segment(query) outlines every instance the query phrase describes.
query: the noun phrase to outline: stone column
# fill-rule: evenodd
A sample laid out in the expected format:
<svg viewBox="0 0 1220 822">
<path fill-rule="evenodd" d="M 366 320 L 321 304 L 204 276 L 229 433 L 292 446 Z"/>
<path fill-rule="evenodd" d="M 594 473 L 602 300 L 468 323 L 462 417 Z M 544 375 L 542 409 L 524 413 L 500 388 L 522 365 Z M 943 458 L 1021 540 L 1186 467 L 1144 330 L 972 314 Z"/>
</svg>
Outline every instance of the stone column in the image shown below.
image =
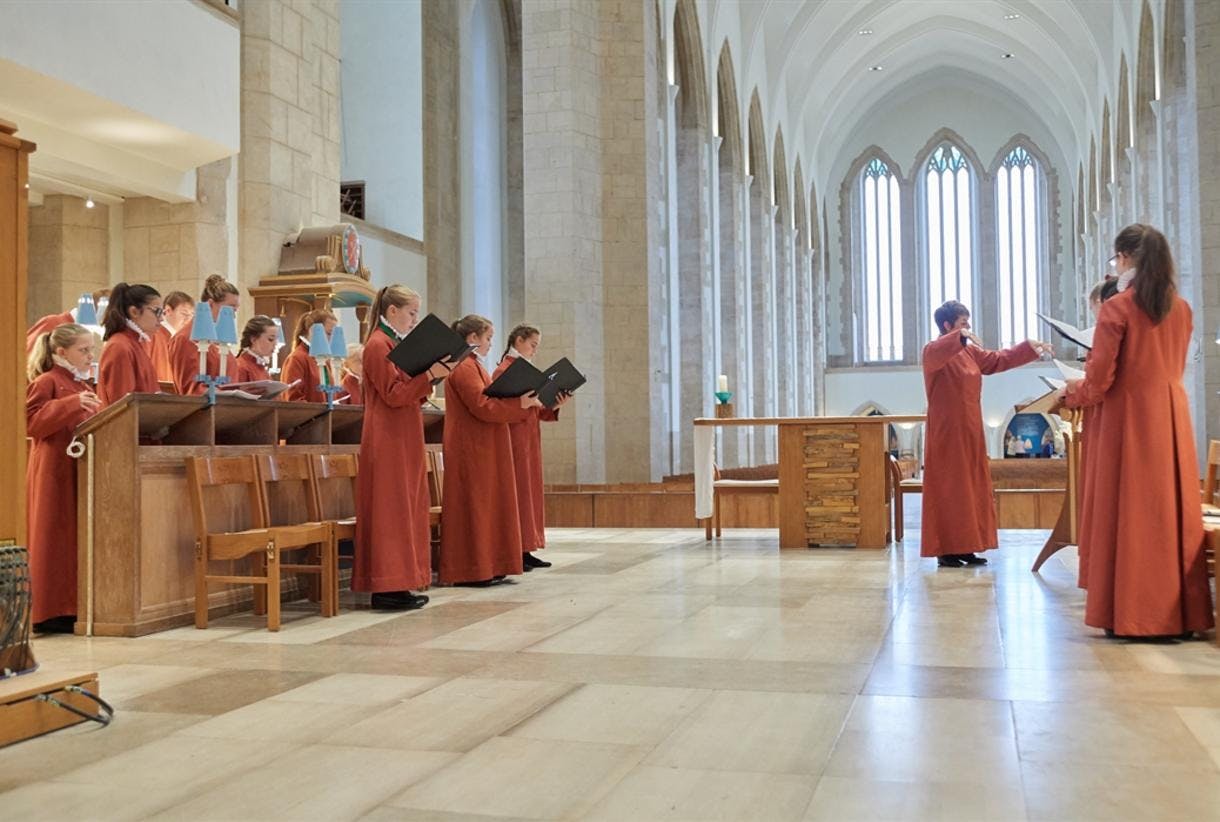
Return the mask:
<svg viewBox="0 0 1220 822">
<path fill-rule="evenodd" d="M 463 4 L 450 0 L 425 0 L 422 7 L 424 88 L 424 127 L 423 131 L 425 248 L 428 260 L 428 310 L 446 318 L 457 318 L 461 312 L 461 260 L 460 91 L 459 27 L 458 14 Z"/>
<path fill-rule="evenodd" d="M 657 59 L 652 16 L 638 0 L 557 0 L 551 4 L 525 3 L 522 9 L 524 217 L 525 233 L 525 311 L 543 328 L 549 351 L 570 357 L 589 379 L 558 424 L 544 426 L 547 481 L 598 483 L 657 479 L 664 469 L 666 453 L 649 380 L 665 351 L 650 322 L 648 297 L 660 263 L 648 250 L 657 244 L 649 235 L 649 205 L 656 193 L 659 145 L 655 140 Z"/>
<path fill-rule="evenodd" d="M 84 199 L 67 195 L 46 195 L 41 206 L 29 208 L 28 293 L 26 312 L 30 324 L 46 315 L 63 312 L 75 306 L 81 294 L 94 291 L 108 285 L 109 212 L 107 206 L 99 204 L 87 209 Z"/>
<path fill-rule="evenodd" d="M 246 288 L 278 270 L 281 247 L 286 237 L 302 228 L 339 223 L 340 129 L 340 35 L 339 0 L 259 0 L 242 5 L 241 150 L 239 157 L 239 284 Z"/>
</svg>

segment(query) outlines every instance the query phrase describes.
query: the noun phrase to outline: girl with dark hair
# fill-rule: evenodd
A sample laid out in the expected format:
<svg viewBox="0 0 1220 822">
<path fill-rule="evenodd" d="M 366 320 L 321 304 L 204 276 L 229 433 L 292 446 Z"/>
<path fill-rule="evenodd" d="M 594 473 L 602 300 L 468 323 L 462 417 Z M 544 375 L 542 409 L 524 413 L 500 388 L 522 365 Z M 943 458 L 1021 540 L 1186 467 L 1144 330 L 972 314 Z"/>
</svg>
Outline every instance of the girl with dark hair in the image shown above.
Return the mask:
<svg viewBox="0 0 1220 822">
<path fill-rule="evenodd" d="M 439 577 L 445 583 L 485 586 L 501 582 L 507 575 L 523 573 L 523 552 L 509 424 L 525 421 L 541 403 L 532 394 L 516 399 L 488 398 L 483 392 L 492 380 L 476 356 L 470 356 L 455 366 L 446 386 L 443 444 L 445 466 L 443 495 L 447 514 L 442 530 Z M 492 323 L 484 317 L 468 315 L 452 325 L 481 358 L 488 355 L 494 333 Z"/>
<path fill-rule="evenodd" d="M 207 386 L 197 380 L 199 373 L 199 350 L 197 344 L 191 340 L 191 325 L 185 323 L 174 335 L 170 343 L 170 361 L 175 392 L 184 395 L 198 395 L 206 392 Z M 220 309 L 226 305 L 237 311 L 240 303 L 240 293 L 237 286 L 214 273 L 206 279 L 201 295 L 197 310 L 210 310 L 214 321 L 219 315 Z M 207 374 L 219 375 L 221 350 L 218 345 L 209 345 L 206 355 Z M 226 350 L 226 375 L 233 375 L 236 370 L 236 358 Z"/>
<path fill-rule="evenodd" d="M 545 548 L 545 506 L 543 488 L 542 455 L 540 421 L 558 421 L 559 407 L 566 403 L 568 396 L 562 396 L 555 409 L 536 408 L 522 421 L 509 424 L 523 552 L 523 568 L 527 572 L 535 568 L 551 567 L 551 563 L 534 556 L 533 551 Z M 514 328 L 508 335 L 508 343 L 500 364 L 492 376 L 493 380 L 505 372 L 516 358 L 533 359 L 541 343 L 541 332 L 535 327 L 523 324 Z"/>
<path fill-rule="evenodd" d="M 328 309 L 315 309 L 302 313 L 298 318 L 293 336 L 289 343 L 292 347 L 291 353 L 285 360 L 281 378 L 284 383 L 298 383 L 285 392 L 285 400 L 300 402 L 326 402 L 327 396 L 320 388 L 331 383 L 332 377 L 329 366 L 323 371 L 311 354 L 309 346 L 309 334 L 313 325 L 321 323 L 328 337 L 338 322 L 336 315 Z"/>
<path fill-rule="evenodd" d="M 240 351 L 236 359 L 236 369 L 233 376 L 233 382 L 249 382 L 270 379 L 268 368 L 278 344 L 278 335 L 276 325 L 272 319 L 264 315 L 258 315 L 247 321 L 240 338 Z"/>
<path fill-rule="evenodd" d="M 100 408 L 100 402 L 88 383 L 95 339 L 91 330 L 69 322 L 37 337 L 29 358 L 26 403 L 27 434 L 32 441 L 27 470 L 27 515 L 33 619 L 37 631 L 71 632 L 76 610 L 77 582 L 77 491 L 74 460 L 65 453 L 76 427 Z"/>
<path fill-rule="evenodd" d="M 1152 226 L 1137 224 L 1122 229 L 1114 243 L 1119 292 L 1101 306 L 1085 378 L 1068 384 L 1058 395 L 1067 408 L 1096 408 L 1090 435 L 1090 476 L 1083 500 L 1078 534 L 1082 561 L 1087 563 L 1086 625 L 1107 630 L 1109 636 L 1144 637 L 1184 637 L 1214 626 L 1203 542 L 1198 469 L 1190 410 L 1182 379 L 1192 332 L 1192 310 L 1178 294 L 1173 260 L 1166 238 Z"/>
<path fill-rule="evenodd" d="M 162 314 L 162 301 L 158 291 L 149 285 L 120 283 L 113 287 L 108 306 L 102 320 L 105 341 L 99 364 L 98 393 L 103 407 L 111 405 L 130 393 L 158 393 L 161 389 L 150 353 L 151 336 L 156 330 Z"/>
</svg>

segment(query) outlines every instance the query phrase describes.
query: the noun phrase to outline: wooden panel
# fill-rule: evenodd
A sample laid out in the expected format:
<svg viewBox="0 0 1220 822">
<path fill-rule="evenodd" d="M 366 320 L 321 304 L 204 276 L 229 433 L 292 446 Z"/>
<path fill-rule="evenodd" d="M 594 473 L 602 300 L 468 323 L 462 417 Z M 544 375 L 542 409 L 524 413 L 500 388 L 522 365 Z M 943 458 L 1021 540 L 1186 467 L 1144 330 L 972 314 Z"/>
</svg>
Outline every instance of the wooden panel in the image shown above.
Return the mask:
<svg viewBox="0 0 1220 822">
<path fill-rule="evenodd" d="M 860 532 L 856 547 L 878 549 L 887 547 L 891 518 L 889 498 L 886 491 L 889 468 L 888 453 L 886 449 L 887 426 L 860 426 L 859 437 L 859 483 L 858 498 L 860 509 Z"/>
<path fill-rule="evenodd" d="M 84 718 L 51 703 L 36 699 L 38 695 L 46 694 L 63 703 L 93 714 L 98 707 L 86 697 L 62 690 L 74 684 L 100 697 L 97 673 L 86 673 L 69 676 L 58 673 L 39 671 L 0 683 L 0 747 L 84 722 Z"/>
<path fill-rule="evenodd" d="M 676 492 L 677 493 L 627 494 L 604 494 L 593 496 L 593 527 L 642 527 L 639 523 L 652 523 L 649 527 L 666 528 L 693 527 L 694 493 Z"/>
<path fill-rule="evenodd" d="M 25 432 L 25 342 L 27 293 L 28 211 L 26 188 L 28 155 L 34 148 L 33 144 L 14 138 L 15 126 L 0 122 L 0 293 L 5 296 L 0 302 L 0 447 L 9 457 L 5 469 L 0 472 L 0 543 L 26 544 L 25 488 L 27 455 Z"/>
<path fill-rule="evenodd" d="M 805 493 L 804 485 L 806 476 L 804 449 L 805 444 L 804 429 L 797 427 L 781 427 L 778 433 L 779 455 L 779 540 L 781 548 L 806 548 L 808 543 L 806 530 Z"/>
<path fill-rule="evenodd" d="M 857 544 L 862 535 L 862 500 L 860 484 L 864 477 L 862 466 L 862 430 L 854 424 L 811 425 L 801 431 L 804 475 L 803 481 L 805 514 L 804 528 L 806 543 L 811 544 Z M 781 476 L 781 486 L 786 477 Z"/>
<path fill-rule="evenodd" d="M 547 524 L 556 527 L 593 527 L 593 495 L 588 493 L 546 493 L 545 498 L 545 515 Z"/>
</svg>

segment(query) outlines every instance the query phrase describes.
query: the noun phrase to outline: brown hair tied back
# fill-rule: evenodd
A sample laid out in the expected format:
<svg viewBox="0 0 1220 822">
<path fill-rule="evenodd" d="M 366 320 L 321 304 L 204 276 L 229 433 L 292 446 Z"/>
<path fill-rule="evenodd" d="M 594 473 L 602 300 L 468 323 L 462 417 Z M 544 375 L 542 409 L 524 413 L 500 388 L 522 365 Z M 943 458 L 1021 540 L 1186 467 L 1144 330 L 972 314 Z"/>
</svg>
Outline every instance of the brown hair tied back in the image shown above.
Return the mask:
<svg viewBox="0 0 1220 822">
<path fill-rule="evenodd" d="M 184 304 L 194 306 L 196 301 L 188 294 L 182 291 L 173 291 L 164 297 L 163 302 L 164 309 L 173 310 Z"/>
<path fill-rule="evenodd" d="M 300 343 L 301 338 L 308 338 L 309 332 L 313 325 L 330 320 L 337 322 L 337 317 L 331 310 L 323 308 L 303 312 L 299 317 L 295 326 L 293 339 L 290 346 L 294 350 Z"/>
<path fill-rule="evenodd" d="M 32 381 L 42 374 L 48 371 L 54 366 L 53 355 L 57 350 L 69 348 L 79 339 L 84 336 L 92 336 L 92 332 L 77 323 L 66 323 L 58 326 L 51 331 L 40 335 L 35 342 L 27 361 L 27 379 Z"/>
<path fill-rule="evenodd" d="M 541 333 L 539 329 L 533 326 L 526 324 L 519 324 L 510 331 L 507 340 L 507 344 L 504 353 L 501 358 L 502 361 L 509 353 L 518 341 L 527 340 L 532 337 Z"/>
<path fill-rule="evenodd" d="M 141 309 L 154 299 L 159 298 L 161 294 L 150 285 L 121 283 L 113 287 L 106 310 L 101 321 L 104 331 L 102 340 L 107 340 L 115 334 L 127 328 L 128 312 L 130 308 Z"/>
<path fill-rule="evenodd" d="M 217 273 L 206 277 L 200 300 L 212 302 L 222 302 L 228 294 L 241 295 L 238 287 Z"/>
<path fill-rule="evenodd" d="M 414 303 L 421 303 L 420 294 L 409 288 L 398 284 L 390 284 L 379 290 L 366 315 L 367 326 L 365 337 L 375 328 L 390 306 L 401 307 Z"/>
<path fill-rule="evenodd" d="M 480 335 L 484 333 L 488 328 L 492 327 L 492 322 L 488 319 L 482 316 L 474 314 L 468 314 L 452 324 L 452 328 L 456 332 L 464 339 L 468 338 L 470 334 Z"/>
<path fill-rule="evenodd" d="M 1135 303 L 1157 324 L 1164 319 L 1171 310 L 1176 293 L 1176 270 L 1168 243 L 1163 234 L 1152 226 L 1141 224 L 1132 224 L 1123 229 L 1114 240 L 1114 251 L 1132 257 L 1136 273 L 1131 286 Z"/>
<path fill-rule="evenodd" d="M 241 335 L 240 342 L 242 349 L 249 349 L 253 341 L 259 337 L 263 336 L 268 330 L 275 327 L 275 323 L 272 318 L 264 315 L 256 315 L 249 320 L 244 327 Z"/>
</svg>

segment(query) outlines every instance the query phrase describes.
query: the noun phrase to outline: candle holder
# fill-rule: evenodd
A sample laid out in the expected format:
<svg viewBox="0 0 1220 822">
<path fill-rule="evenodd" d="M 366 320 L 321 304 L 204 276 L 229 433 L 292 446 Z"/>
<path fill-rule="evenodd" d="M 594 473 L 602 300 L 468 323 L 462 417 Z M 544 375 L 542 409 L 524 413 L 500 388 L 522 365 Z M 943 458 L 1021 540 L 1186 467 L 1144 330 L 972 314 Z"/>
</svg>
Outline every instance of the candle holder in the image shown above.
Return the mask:
<svg viewBox="0 0 1220 822">
<path fill-rule="evenodd" d="M 208 406 L 215 405 L 218 386 L 228 383 L 231 379 L 227 376 L 215 376 L 204 373 L 197 375 L 196 380 L 201 383 L 207 386 L 207 390 L 204 395 Z"/>
<path fill-rule="evenodd" d="M 716 418 L 732 418 L 734 415 L 734 406 L 730 401 L 733 393 L 725 391 L 721 392 L 719 391 L 714 394 L 718 401 L 714 408 Z"/>
</svg>

